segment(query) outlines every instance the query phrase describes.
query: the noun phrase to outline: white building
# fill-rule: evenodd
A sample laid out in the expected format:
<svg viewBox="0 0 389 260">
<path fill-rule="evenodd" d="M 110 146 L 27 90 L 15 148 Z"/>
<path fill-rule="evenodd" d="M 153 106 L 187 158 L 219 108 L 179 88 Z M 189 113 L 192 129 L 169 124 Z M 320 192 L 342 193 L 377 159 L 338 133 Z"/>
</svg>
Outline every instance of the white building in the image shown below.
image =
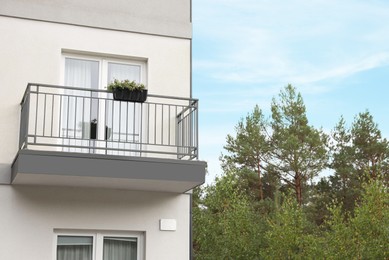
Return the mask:
<svg viewBox="0 0 389 260">
<path fill-rule="evenodd" d="M 9 260 L 107 260 L 158 259 L 179 260 L 191 258 L 191 190 L 204 182 L 206 163 L 198 160 L 198 119 L 197 100 L 191 98 L 191 0 L 116 0 L 112 1 L 76 0 L 2 0 L 0 4 L 0 237 L 0 259 Z M 130 79 L 146 85 L 149 95 L 145 103 L 118 101 L 104 88 L 114 79 Z"/>
</svg>

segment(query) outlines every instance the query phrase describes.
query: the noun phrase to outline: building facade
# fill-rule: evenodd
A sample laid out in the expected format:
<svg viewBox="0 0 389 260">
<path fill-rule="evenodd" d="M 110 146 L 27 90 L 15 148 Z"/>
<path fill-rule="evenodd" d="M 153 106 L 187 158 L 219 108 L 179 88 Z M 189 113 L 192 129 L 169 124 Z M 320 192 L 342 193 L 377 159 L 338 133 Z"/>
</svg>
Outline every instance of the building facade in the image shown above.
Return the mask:
<svg viewBox="0 0 389 260">
<path fill-rule="evenodd" d="M 0 184 L 0 259 L 78 260 L 191 259 L 191 190 L 204 182 L 206 163 L 198 160 L 198 101 L 191 96 L 191 0 L 102 1 L 45 0 L 3 0 L 0 7 Z M 105 87 L 115 79 L 134 81 L 145 85 L 148 92 L 147 100 L 143 103 L 113 100 L 113 95 Z"/>
</svg>

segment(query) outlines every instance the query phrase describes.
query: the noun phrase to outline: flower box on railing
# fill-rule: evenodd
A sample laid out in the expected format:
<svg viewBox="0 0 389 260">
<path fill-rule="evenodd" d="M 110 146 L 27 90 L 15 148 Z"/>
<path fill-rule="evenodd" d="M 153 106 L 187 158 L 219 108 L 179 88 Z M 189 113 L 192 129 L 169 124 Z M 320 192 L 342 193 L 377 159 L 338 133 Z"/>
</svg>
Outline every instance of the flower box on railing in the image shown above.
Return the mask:
<svg viewBox="0 0 389 260">
<path fill-rule="evenodd" d="M 140 102 L 141 103 L 146 101 L 147 97 L 147 90 L 143 84 L 128 80 L 120 81 L 116 79 L 114 81 L 107 86 L 108 91 L 111 91 L 115 100 L 126 101 L 136 102 Z"/>
<path fill-rule="evenodd" d="M 142 90 L 137 90 L 121 89 L 117 88 L 113 90 L 113 96 L 115 100 L 126 101 L 134 102 L 138 102 L 142 103 L 146 101 L 147 97 L 147 91 L 146 89 Z"/>
</svg>

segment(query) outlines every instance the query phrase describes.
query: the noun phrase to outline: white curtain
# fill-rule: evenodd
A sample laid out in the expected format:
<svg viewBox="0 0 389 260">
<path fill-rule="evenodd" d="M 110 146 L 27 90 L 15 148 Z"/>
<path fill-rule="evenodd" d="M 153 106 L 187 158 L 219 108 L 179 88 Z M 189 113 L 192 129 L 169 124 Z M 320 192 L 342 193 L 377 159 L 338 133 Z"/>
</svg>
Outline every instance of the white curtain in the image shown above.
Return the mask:
<svg viewBox="0 0 389 260">
<path fill-rule="evenodd" d="M 59 236 L 57 242 L 57 260 L 92 260 L 92 249 L 93 237 L 84 237 L 64 236 Z"/>
<path fill-rule="evenodd" d="M 71 138 L 84 139 L 89 139 L 90 135 L 90 123 L 93 119 L 97 119 L 98 114 L 97 107 L 97 100 L 88 98 L 84 99 L 79 96 L 91 96 L 89 92 L 82 93 L 79 91 L 66 90 L 65 94 L 74 95 L 73 97 L 64 97 L 62 101 L 62 137 L 68 138 L 70 139 L 64 139 L 64 145 L 90 146 L 88 141 L 74 140 Z M 98 89 L 99 81 L 99 62 L 97 61 L 86 60 L 70 58 L 65 58 L 65 85 L 67 86 L 91 89 Z M 66 149 L 72 152 L 83 152 L 83 149 L 74 149 Z"/>
<path fill-rule="evenodd" d="M 121 64 L 117 63 L 113 63 L 109 62 L 108 65 L 108 84 L 112 82 L 113 82 L 114 79 L 121 80 L 125 80 L 127 79 L 131 81 L 135 81 L 139 83 L 141 74 L 140 72 L 142 68 L 138 65 Z"/>
<path fill-rule="evenodd" d="M 65 85 L 75 87 L 87 88 L 98 89 L 99 73 L 99 62 L 97 61 L 86 60 L 70 58 L 65 58 Z"/>
<path fill-rule="evenodd" d="M 137 103 L 119 102 L 114 102 L 108 104 L 107 111 L 107 119 L 108 125 L 112 130 L 111 140 L 114 142 L 107 142 L 107 148 L 113 148 L 131 150 L 139 150 L 140 117 L 141 105 Z M 134 81 L 139 83 L 141 79 L 141 66 L 108 62 L 108 68 L 107 85 L 115 80 L 113 79 L 122 80 L 127 80 Z M 129 156 L 135 156 L 139 153 L 131 152 L 114 151 L 109 153 L 111 154 Z"/>
<path fill-rule="evenodd" d="M 105 237 L 104 240 L 103 256 L 103 260 L 136 260 L 137 258 L 137 239 L 135 238 L 112 237 L 111 237 Z"/>
</svg>

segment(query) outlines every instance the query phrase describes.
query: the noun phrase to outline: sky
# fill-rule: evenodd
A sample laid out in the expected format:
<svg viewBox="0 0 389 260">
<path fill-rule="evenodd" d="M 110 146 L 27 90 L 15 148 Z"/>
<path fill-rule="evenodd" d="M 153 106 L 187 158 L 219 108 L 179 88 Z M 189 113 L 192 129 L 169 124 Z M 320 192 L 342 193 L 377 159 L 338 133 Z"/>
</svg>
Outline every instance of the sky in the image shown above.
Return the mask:
<svg viewBox="0 0 389 260">
<path fill-rule="evenodd" d="M 357 114 L 367 110 L 372 114 L 384 137 L 389 138 L 389 0 L 288 0 L 192 0 L 193 41 L 193 97 L 199 99 L 200 159 L 208 162 L 207 183 L 211 183 L 217 175 L 222 174 L 219 159 L 228 134 L 234 135 L 236 126 L 239 120 L 251 112 L 256 104 L 269 116 L 271 100 L 290 82 L 302 95 L 307 109 L 309 124 L 330 133 L 342 114 L 349 126 Z"/>
</svg>

